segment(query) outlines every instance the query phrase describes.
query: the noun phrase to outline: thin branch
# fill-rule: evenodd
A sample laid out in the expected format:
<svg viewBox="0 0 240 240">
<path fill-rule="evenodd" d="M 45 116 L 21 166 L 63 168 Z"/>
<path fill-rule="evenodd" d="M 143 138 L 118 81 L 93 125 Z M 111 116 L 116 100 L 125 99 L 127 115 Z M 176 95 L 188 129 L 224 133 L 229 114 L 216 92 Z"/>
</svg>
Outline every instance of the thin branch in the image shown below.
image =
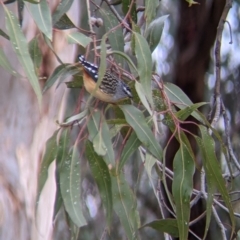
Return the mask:
<svg viewBox="0 0 240 240">
<path fill-rule="evenodd" d="M 220 54 L 221 46 L 222 36 L 224 25 L 225 22 L 229 11 L 232 6 L 232 0 L 227 0 L 226 3 L 218 25 L 216 38 L 215 53 L 215 72 L 216 76 L 215 87 L 215 93 L 214 100 L 215 110 L 211 125 L 212 125 L 213 128 L 219 119 L 220 115 L 221 103 L 220 92 L 221 72 L 221 61 Z"/>
<path fill-rule="evenodd" d="M 227 141 L 227 147 L 230 157 L 231 161 L 232 159 L 235 165 L 238 170 L 239 172 L 240 170 L 240 165 L 237 158 L 236 157 L 233 151 L 232 144 L 230 139 L 229 120 L 229 119 L 227 115 L 225 106 L 223 102 L 222 103 L 222 112 L 224 120 L 225 128 L 225 133 Z"/>
<path fill-rule="evenodd" d="M 222 237 L 223 240 L 227 240 L 226 233 L 226 229 L 222 223 L 220 218 L 219 217 L 217 212 L 214 206 L 212 206 L 212 208 L 213 216 L 214 216 L 218 226 L 219 226 L 219 227 L 221 231 Z"/>
</svg>

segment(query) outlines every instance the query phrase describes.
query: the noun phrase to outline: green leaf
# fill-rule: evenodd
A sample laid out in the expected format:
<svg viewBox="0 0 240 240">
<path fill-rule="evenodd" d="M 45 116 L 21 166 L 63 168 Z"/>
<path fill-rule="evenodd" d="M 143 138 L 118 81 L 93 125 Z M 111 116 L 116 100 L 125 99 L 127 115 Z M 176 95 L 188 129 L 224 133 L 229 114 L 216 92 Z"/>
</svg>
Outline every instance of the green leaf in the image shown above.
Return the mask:
<svg viewBox="0 0 240 240">
<path fill-rule="evenodd" d="M 131 0 L 122 0 L 122 9 L 125 16 L 127 14 L 129 10 L 129 6 L 131 5 Z M 130 15 L 132 20 L 136 23 L 137 23 L 137 14 L 136 7 L 136 3 L 134 2 L 131 9 Z"/>
<path fill-rule="evenodd" d="M 2 30 L 0 28 L 0 36 L 4 37 L 5 39 L 10 40 L 9 36 Z"/>
<path fill-rule="evenodd" d="M 157 10 L 159 6 L 159 0 L 145 0 L 145 7 L 144 16 L 146 20 L 147 25 L 149 25 L 150 22 L 154 19 L 155 19 Z"/>
<path fill-rule="evenodd" d="M 28 3 L 27 5 L 30 12 L 36 24 L 40 30 L 41 31 L 52 41 L 52 22 L 50 9 L 46 0 L 42 0 L 38 3 L 40 4 L 36 4 Z"/>
<path fill-rule="evenodd" d="M 88 122 L 88 126 L 87 124 L 89 135 L 90 141 L 92 141 L 93 143 L 94 138 L 101 132 L 102 139 L 101 143 L 103 144 L 103 148 L 106 148 L 106 153 L 103 157 L 107 164 L 115 165 L 115 157 L 111 140 L 111 136 L 110 133 L 109 128 L 105 120 L 104 116 L 101 116 L 101 114 L 99 111 L 95 111 L 95 109 L 92 114 L 91 112 L 91 117 Z"/>
<path fill-rule="evenodd" d="M 199 102 L 201 103 L 192 104 L 192 105 L 182 109 L 176 113 L 176 117 L 180 120 L 183 121 L 191 115 L 192 115 L 192 113 L 200 107 L 209 103 L 204 102 Z"/>
<path fill-rule="evenodd" d="M 69 33 L 67 36 L 68 43 L 73 44 L 78 44 L 85 48 L 89 45 L 88 44 L 93 40 L 89 37 L 88 37 L 85 35 L 79 32 L 72 32 L 74 33 Z"/>
<path fill-rule="evenodd" d="M 121 51 L 119 52 L 124 52 L 124 39 L 122 29 L 123 28 L 119 27 L 118 28 L 108 34 L 108 37 L 112 50 Z M 100 13 L 103 19 L 104 23 L 105 29 L 107 32 L 112 29 L 119 25 L 119 23 L 114 14 L 110 11 L 100 8 Z M 123 62 L 122 58 L 116 57 L 116 61 L 122 65 L 120 66 L 123 66 Z"/>
<path fill-rule="evenodd" d="M 52 17 L 52 19 L 53 27 L 61 18 L 70 8 L 73 2 L 73 0 L 61 0 L 61 1 L 57 7 L 57 8 L 53 14 Z"/>
<path fill-rule="evenodd" d="M 70 140 L 70 133 L 69 129 L 65 128 L 59 133 L 61 133 L 58 145 L 58 148 L 56 160 L 56 170 L 55 174 L 56 182 L 56 194 L 54 206 L 54 213 L 53 218 L 55 218 L 57 214 L 63 203 L 63 200 L 60 187 L 60 174 L 63 161 L 65 161 L 68 153 Z"/>
<path fill-rule="evenodd" d="M 136 133 L 134 132 L 133 132 L 127 141 L 123 149 L 119 163 L 117 170 L 119 174 L 120 172 L 124 166 L 126 162 L 131 156 L 138 148 L 141 144 L 141 143 L 137 137 Z"/>
<path fill-rule="evenodd" d="M 114 176 L 112 176 L 112 184 L 113 204 L 114 210 L 118 216 L 124 229 L 127 236 L 127 239 L 131 240 L 133 239 L 137 239 L 136 237 L 136 233 L 139 226 L 140 225 L 139 214 L 137 210 L 137 203 L 132 191 L 131 190 L 125 179 L 124 175 L 121 173 Z"/>
<path fill-rule="evenodd" d="M 206 172 L 206 177 L 208 185 L 210 185 L 210 194 L 213 190 L 212 189 L 216 186 L 221 194 L 222 197 L 229 211 L 230 218 L 232 223 L 232 231 L 234 231 L 235 227 L 235 220 L 233 212 L 233 210 L 230 197 L 226 188 L 225 181 L 222 176 L 221 168 L 216 156 L 215 151 L 215 143 L 213 139 L 209 134 L 206 127 L 202 126 L 199 126 L 201 133 L 202 137 L 202 141 L 200 138 L 197 138 L 197 142 L 199 145 L 203 156 L 203 160 L 204 168 Z M 209 212 L 210 210 L 210 205 L 209 207 Z M 211 195 L 210 198 L 212 197 Z"/>
<path fill-rule="evenodd" d="M 172 189 L 174 199 L 176 206 L 176 217 L 178 225 L 179 236 L 180 240 L 184 240 L 188 238 L 188 233 L 190 214 L 190 200 L 193 188 L 193 176 L 195 168 L 194 160 L 188 150 L 188 147 L 182 142 L 180 142 L 180 148 L 175 155 L 173 164 L 174 174 Z"/>
<path fill-rule="evenodd" d="M 93 146 L 96 153 L 100 156 L 105 156 L 106 152 L 107 152 L 107 148 L 103 140 L 102 135 L 102 129 L 100 128 L 96 136 L 94 137 L 92 143 L 93 141 Z"/>
<path fill-rule="evenodd" d="M 207 190 L 208 196 L 206 200 L 206 219 L 205 230 L 203 239 L 205 239 L 208 232 L 211 220 L 212 213 L 213 197 L 216 190 L 216 185 L 208 169 L 205 170 L 206 174 Z M 195 138 L 201 152 L 201 154 L 203 158 L 203 164 L 205 167 L 206 161 L 208 161 L 208 154 L 204 146 L 203 139 L 197 136 L 195 136 Z"/>
<path fill-rule="evenodd" d="M 126 120 L 129 124 L 134 130 L 138 138 L 144 145 L 157 159 L 161 159 L 162 157 L 162 149 L 158 142 L 156 140 L 144 117 L 141 111 L 131 105 L 120 105 L 119 107 L 121 108 L 125 116 Z"/>
<path fill-rule="evenodd" d="M 42 62 L 42 54 L 38 44 L 38 38 L 36 37 L 32 39 L 29 43 L 29 52 L 35 68 L 37 71 L 40 67 Z"/>
<path fill-rule="evenodd" d="M 146 31 L 145 35 L 149 45 L 151 52 L 153 52 L 158 45 L 160 41 L 164 26 L 164 25 L 166 18 L 170 15 L 164 15 L 166 16 L 162 16 L 152 21 L 147 28 Z"/>
<path fill-rule="evenodd" d="M 59 124 L 62 126 L 68 126 L 74 123 L 74 122 L 78 122 L 84 118 L 85 118 L 88 112 L 88 110 L 86 109 L 84 110 L 80 113 L 73 116 L 69 117 L 62 123 Z"/>
<path fill-rule="evenodd" d="M 85 219 L 83 215 L 81 204 L 80 188 L 81 184 L 80 169 L 79 165 L 80 161 L 80 158 L 78 150 L 78 143 L 77 141 L 74 145 L 72 150 L 70 150 L 66 157 L 67 158 L 63 160 L 60 175 L 60 185 L 61 193 L 66 211 L 67 211 L 72 221 L 79 227 L 83 226 L 87 224 Z"/>
<path fill-rule="evenodd" d="M 143 86 L 139 82 L 135 81 L 135 88 L 138 95 L 141 101 L 141 102 L 147 110 L 150 115 L 152 115 L 152 111 L 147 100 L 145 95 Z"/>
<path fill-rule="evenodd" d="M 57 144 L 57 135 L 59 131 L 58 129 L 57 131 L 55 131 L 53 135 L 47 140 L 46 145 L 46 151 L 45 151 L 41 165 L 39 177 L 38 184 L 38 195 L 37 199 L 38 199 L 43 188 L 48 177 L 48 170 L 49 166 L 56 158 L 58 149 Z"/>
<path fill-rule="evenodd" d="M 192 102 L 189 98 L 179 87 L 174 84 L 167 82 L 168 83 L 164 83 L 164 89 L 170 101 L 179 108 L 182 109 L 183 109 L 194 104 Z M 193 112 L 191 115 L 195 118 L 201 122 L 202 122 L 202 120 L 197 113 Z"/>
<path fill-rule="evenodd" d="M 64 81 L 66 77 L 66 76 L 75 74 L 79 72 L 79 68 L 76 66 L 69 64 L 62 64 L 55 68 L 54 72 L 52 74 L 48 79 L 45 84 L 44 88 L 43 89 L 43 93 L 47 91 L 59 78 L 60 76 L 63 82 Z M 58 81 L 61 83 L 61 80 Z"/>
<path fill-rule="evenodd" d="M 112 196 L 111 179 L 108 168 L 104 160 L 96 154 L 90 141 L 87 141 L 86 146 L 86 151 L 85 153 L 89 163 L 92 173 L 93 176 L 97 184 L 102 201 L 106 211 L 108 225 L 110 229 L 112 215 L 112 211 L 113 205 Z"/>
<path fill-rule="evenodd" d="M 58 22 L 54 24 L 54 28 L 58 29 L 63 30 L 69 29 L 76 28 L 76 27 L 66 14 L 64 14 L 58 21 Z"/>
<path fill-rule="evenodd" d="M 141 229 L 145 227 L 150 227 L 161 232 L 164 232 L 169 234 L 173 236 L 174 237 L 178 237 L 179 235 L 177 221 L 176 219 L 163 219 L 161 220 L 156 220 L 151 222 L 144 225 L 139 229 Z"/>
<path fill-rule="evenodd" d="M 14 75 L 15 76 L 20 75 L 15 71 L 16 70 L 12 68 L 11 64 L 8 60 L 2 48 L 0 48 L 0 66 L 1 66 L 10 73 Z"/>
<path fill-rule="evenodd" d="M 140 81 L 145 91 L 145 94 L 148 100 L 153 107 L 152 91 L 151 87 L 152 69 L 152 59 L 150 50 L 148 45 L 144 37 L 137 33 L 134 33 L 135 49 L 136 56 L 138 61 L 138 72 L 140 79 Z"/>
<path fill-rule="evenodd" d="M 28 51 L 28 47 L 26 39 L 21 30 L 17 19 L 16 16 L 3 5 L 5 11 L 6 21 L 6 27 L 13 46 L 13 48 L 17 55 L 19 61 L 24 69 L 25 72 L 29 81 L 32 86 L 37 98 L 40 106 L 42 96 L 41 93 L 39 82 L 37 76 L 36 77 L 34 66 L 29 53 Z"/>
</svg>

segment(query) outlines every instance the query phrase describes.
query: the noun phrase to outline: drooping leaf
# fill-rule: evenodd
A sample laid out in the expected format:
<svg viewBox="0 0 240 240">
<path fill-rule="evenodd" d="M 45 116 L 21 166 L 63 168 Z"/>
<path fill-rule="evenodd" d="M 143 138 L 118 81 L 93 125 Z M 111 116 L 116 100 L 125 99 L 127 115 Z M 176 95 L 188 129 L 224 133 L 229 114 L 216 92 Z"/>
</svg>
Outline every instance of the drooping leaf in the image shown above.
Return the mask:
<svg viewBox="0 0 240 240">
<path fill-rule="evenodd" d="M 86 109 L 84 110 L 80 113 L 73 116 L 69 117 L 62 123 L 59 124 L 62 126 L 68 126 L 75 122 L 79 122 L 81 120 L 86 117 L 88 110 Z"/>
<path fill-rule="evenodd" d="M 141 102 L 147 110 L 150 115 L 152 115 L 152 111 L 150 106 L 147 100 L 145 95 L 143 86 L 139 82 L 135 81 L 135 86 L 136 92 L 137 92 L 139 97 L 141 101 Z"/>
<path fill-rule="evenodd" d="M 112 192 L 111 179 L 108 168 L 105 162 L 102 158 L 102 157 L 98 156 L 93 148 L 91 141 L 87 141 L 86 146 L 86 151 L 85 153 L 91 169 L 92 173 L 93 176 L 97 184 L 101 197 L 103 204 L 105 208 L 107 217 L 107 222 L 110 229 L 111 224 L 112 212 L 113 205 L 112 196 Z"/>
<path fill-rule="evenodd" d="M 134 130 L 138 138 L 148 150 L 152 154 L 158 159 L 162 159 L 162 149 L 158 142 L 156 140 L 144 117 L 141 111 L 139 110 L 135 107 L 131 105 L 119 105 L 122 110 L 128 123 Z"/>
<path fill-rule="evenodd" d="M 49 166 L 56 158 L 58 149 L 57 146 L 57 135 L 59 131 L 58 129 L 47 141 L 46 144 L 46 148 L 41 165 L 38 184 L 38 199 L 43 188 L 48 177 L 48 170 Z"/>
<path fill-rule="evenodd" d="M 121 51 L 119 52 L 124 52 L 124 39 L 122 29 L 123 28 L 119 27 L 118 28 L 108 34 L 108 37 L 112 50 Z M 112 12 L 102 8 L 100 8 L 100 13 L 103 18 L 104 22 L 104 26 L 106 31 L 107 32 L 112 29 L 116 27 L 119 23 L 115 16 Z M 122 67 L 123 65 L 123 59 L 117 56 L 116 59 L 117 63 L 120 63 Z"/>
<path fill-rule="evenodd" d="M 36 4 L 28 3 L 27 5 L 30 12 L 35 22 L 38 27 L 45 35 L 48 38 L 52 41 L 52 22 L 50 9 L 46 0 L 42 0 L 38 3 L 40 4 Z"/>
<path fill-rule="evenodd" d="M 234 231 L 235 227 L 235 220 L 233 212 L 233 208 L 232 206 L 230 197 L 226 188 L 225 181 L 222 175 L 221 168 L 216 156 L 215 151 L 215 143 L 213 139 L 208 132 L 206 127 L 202 126 L 199 126 L 201 132 L 202 138 L 197 138 L 197 142 L 199 145 L 201 152 L 203 156 L 203 161 L 204 167 L 206 174 L 207 184 L 209 185 L 210 189 L 209 188 L 210 194 L 215 190 L 214 187 L 217 187 L 228 209 L 232 225 L 232 231 Z M 208 200 L 210 203 L 208 208 L 209 212 L 208 214 L 210 215 L 210 207 L 212 196 L 209 196 L 210 200 Z"/>
<path fill-rule="evenodd" d="M 122 0 L 122 9 L 125 16 L 128 13 L 130 5 L 131 5 L 131 0 Z M 136 9 L 136 5 L 135 1 L 132 5 L 132 6 L 130 14 L 131 19 L 136 23 L 137 23 L 137 13 Z"/>
<path fill-rule="evenodd" d="M 55 68 L 54 72 L 52 74 L 48 79 L 45 84 L 44 88 L 43 89 L 43 93 L 47 91 L 60 77 L 64 81 L 66 78 L 66 76 L 70 76 L 79 72 L 80 71 L 78 67 L 70 64 L 62 64 Z M 58 81 L 61 82 L 61 80 Z"/>
<path fill-rule="evenodd" d="M 65 128 L 61 133 L 60 138 L 59 136 L 58 149 L 56 159 L 56 170 L 55 174 L 56 182 L 56 196 L 54 206 L 54 210 L 53 219 L 55 218 L 57 214 L 63 203 L 62 194 L 61 195 L 60 184 L 60 174 L 62 166 L 62 163 L 66 160 L 69 148 L 70 138 L 70 134 L 69 129 Z"/>
<path fill-rule="evenodd" d="M 103 157 L 107 164 L 115 165 L 115 158 L 112 144 L 111 139 L 109 128 L 103 116 L 101 118 L 101 114 L 99 111 L 95 111 L 90 115 L 92 115 L 90 119 L 88 121 L 88 126 L 87 124 L 90 139 L 93 143 L 94 138 L 99 134 L 100 130 L 101 132 L 101 136 L 102 140 L 103 148 L 106 148 L 106 153 Z M 102 128 L 101 130 L 99 129 Z"/>
<path fill-rule="evenodd" d="M 68 14 L 64 14 L 58 21 L 58 22 L 55 23 L 53 27 L 57 29 L 64 30 L 69 29 L 76 28 L 76 27 L 72 21 L 71 21 L 67 15 Z"/>
<path fill-rule="evenodd" d="M 35 68 L 37 71 L 38 74 L 38 69 L 40 68 L 42 61 L 42 54 L 38 44 L 38 38 L 36 37 L 32 39 L 29 43 L 29 52 Z"/>
<path fill-rule="evenodd" d="M 179 235 L 177 221 L 176 219 L 163 219 L 159 220 L 156 220 L 151 222 L 144 225 L 139 229 L 141 229 L 145 227 L 150 227 L 158 231 L 167 233 L 173 236 L 174 237 L 178 237 Z"/>
<path fill-rule="evenodd" d="M 34 91 L 37 97 L 40 106 L 42 96 L 41 94 L 40 85 L 37 77 L 34 70 L 34 66 L 29 53 L 27 41 L 21 30 L 17 19 L 16 16 L 3 5 L 5 13 L 6 19 L 6 27 L 14 50 L 17 55 L 18 59 L 21 64 Z"/>
<path fill-rule="evenodd" d="M 202 106 L 208 104 L 205 102 L 201 102 L 199 103 L 193 104 L 187 107 L 182 109 L 176 113 L 176 117 L 180 120 L 184 121 L 185 120 L 197 109 Z"/>
<path fill-rule="evenodd" d="M 127 236 L 127 239 L 132 240 L 138 239 L 136 237 L 136 232 L 140 224 L 139 214 L 137 210 L 137 205 L 136 200 L 133 194 L 133 193 L 125 179 L 124 175 L 121 173 L 117 174 L 114 174 L 111 179 L 112 179 L 112 186 L 113 202 L 113 206 L 114 210 L 118 216 L 124 229 Z"/>
<path fill-rule="evenodd" d="M 159 43 L 160 41 L 164 26 L 165 21 L 168 16 L 169 15 L 165 15 L 153 20 L 149 25 L 146 30 L 146 31 L 145 35 L 148 42 L 149 46 L 151 50 L 151 52 L 153 52 Z"/>
<path fill-rule="evenodd" d="M 60 19 L 70 8 L 73 2 L 73 0 L 61 0 L 55 11 L 52 16 L 52 19 L 53 27 Z"/>
<path fill-rule="evenodd" d="M 152 69 L 152 59 L 150 50 L 148 45 L 144 37 L 137 33 L 134 33 L 135 47 L 135 53 L 137 58 L 138 64 L 137 66 L 140 79 L 140 81 L 145 91 L 145 94 L 151 106 L 153 106 L 152 91 L 151 87 Z"/>
<path fill-rule="evenodd" d="M 68 43 L 73 44 L 78 44 L 85 48 L 87 47 L 87 45 L 93 40 L 89 37 L 88 37 L 85 35 L 79 32 L 72 32 L 74 33 L 69 33 L 67 36 Z"/>
<path fill-rule="evenodd" d="M 189 98 L 179 87 L 174 84 L 167 82 L 168 83 L 164 83 L 164 88 L 165 92 L 167 95 L 170 101 L 179 108 L 182 109 L 183 109 L 194 104 L 192 102 Z M 197 113 L 193 112 L 191 115 L 195 118 L 201 122 L 202 122 L 202 120 Z"/>
<path fill-rule="evenodd" d="M 190 214 L 190 199 L 192 194 L 193 186 L 193 176 L 195 168 L 194 167 L 194 160 L 188 150 L 187 146 L 182 142 L 180 142 L 180 147 L 175 156 L 173 164 L 174 174 L 172 189 L 174 199 L 176 207 L 176 217 L 178 226 L 179 236 L 180 240 L 188 239 L 188 233 Z"/>
<path fill-rule="evenodd" d="M 149 25 L 152 20 L 155 19 L 156 14 L 158 6 L 159 6 L 159 1 L 157 0 L 145 0 L 145 9 L 144 14 L 146 21 L 147 25 Z"/>
<path fill-rule="evenodd" d="M 63 199 L 64 205 L 64 206 L 70 217 L 73 222 L 79 227 L 83 226 L 87 224 L 82 211 L 81 202 L 80 186 L 81 186 L 80 168 L 79 166 L 80 156 L 78 150 L 78 142 L 76 142 L 73 147 L 68 153 L 66 157 L 67 158 L 63 160 L 61 169 L 59 177 L 60 177 L 60 183 L 61 195 Z"/>
<path fill-rule="evenodd" d="M 127 141 L 123 149 L 119 163 L 117 170 L 119 172 L 121 171 L 124 166 L 126 162 L 131 156 L 138 148 L 141 144 L 140 140 L 137 137 L 136 133 L 134 132 L 133 132 Z"/>
</svg>

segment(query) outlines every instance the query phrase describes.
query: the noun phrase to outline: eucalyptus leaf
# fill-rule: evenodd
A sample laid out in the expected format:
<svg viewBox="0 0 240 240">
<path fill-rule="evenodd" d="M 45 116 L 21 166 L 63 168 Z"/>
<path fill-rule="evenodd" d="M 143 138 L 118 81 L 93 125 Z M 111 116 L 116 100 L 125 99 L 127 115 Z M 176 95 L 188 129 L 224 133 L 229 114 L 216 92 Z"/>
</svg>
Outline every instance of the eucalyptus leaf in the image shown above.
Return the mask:
<svg viewBox="0 0 240 240">
<path fill-rule="evenodd" d="M 46 0 L 42 0 L 38 3 L 40 4 L 36 4 L 28 3 L 27 5 L 30 12 L 35 22 L 38 27 L 44 34 L 48 38 L 52 41 L 52 22 L 50 9 L 48 4 Z"/>
<path fill-rule="evenodd" d="M 18 20 L 14 14 L 10 11 L 3 5 L 4 11 L 5 11 L 6 21 L 6 28 L 7 28 L 11 43 L 19 61 L 24 69 L 24 70 L 31 85 L 37 97 L 39 105 L 41 104 L 41 100 L 42 98 L 40 86 L 38 79 L 36 75 L 33 63 L 28 50 L 28 46 L 27 41 L 19 25 Z"/>
<path fill-rule="evenodd" d="M 81 203 L 80 199 L 81 199 L 80 189 L 81 183 L 80 170 L 80 166 L 79 162 L 80 160 L 80 156 L 78 150 L 78 142 L 76 142 L 73 147 L 68 153 L 66 157 L 67 158 L 63 160 L 61 169 L 59 177 L 60 179 L 60 187 L 62 198 L 63 198 L 64 206 L 70 217 L 73 222 L 79 227 L 86 225 L 87 223 L 84 217 L 82 210 Z"/>
</svg>

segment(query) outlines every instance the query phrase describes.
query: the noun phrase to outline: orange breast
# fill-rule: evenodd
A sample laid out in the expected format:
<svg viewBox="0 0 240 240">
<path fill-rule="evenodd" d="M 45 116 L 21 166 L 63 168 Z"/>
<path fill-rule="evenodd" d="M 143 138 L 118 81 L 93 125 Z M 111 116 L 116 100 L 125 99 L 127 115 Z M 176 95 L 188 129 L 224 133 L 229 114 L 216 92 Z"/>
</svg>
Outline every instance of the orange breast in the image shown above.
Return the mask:
<svg viewBox="0 0 240 240">
<path fill-rule="evenodd" d="M 84 70 L 83 75 L 84 85 L 86 89 L 90 94 L 99 99 L 105 102 L 116 102 L 116 100 L 113 100 L 113 99 L 112 95 L 109 95 L 103 92 L 98 88 L 96 90 L 96 83 Z"/>
</svg>

